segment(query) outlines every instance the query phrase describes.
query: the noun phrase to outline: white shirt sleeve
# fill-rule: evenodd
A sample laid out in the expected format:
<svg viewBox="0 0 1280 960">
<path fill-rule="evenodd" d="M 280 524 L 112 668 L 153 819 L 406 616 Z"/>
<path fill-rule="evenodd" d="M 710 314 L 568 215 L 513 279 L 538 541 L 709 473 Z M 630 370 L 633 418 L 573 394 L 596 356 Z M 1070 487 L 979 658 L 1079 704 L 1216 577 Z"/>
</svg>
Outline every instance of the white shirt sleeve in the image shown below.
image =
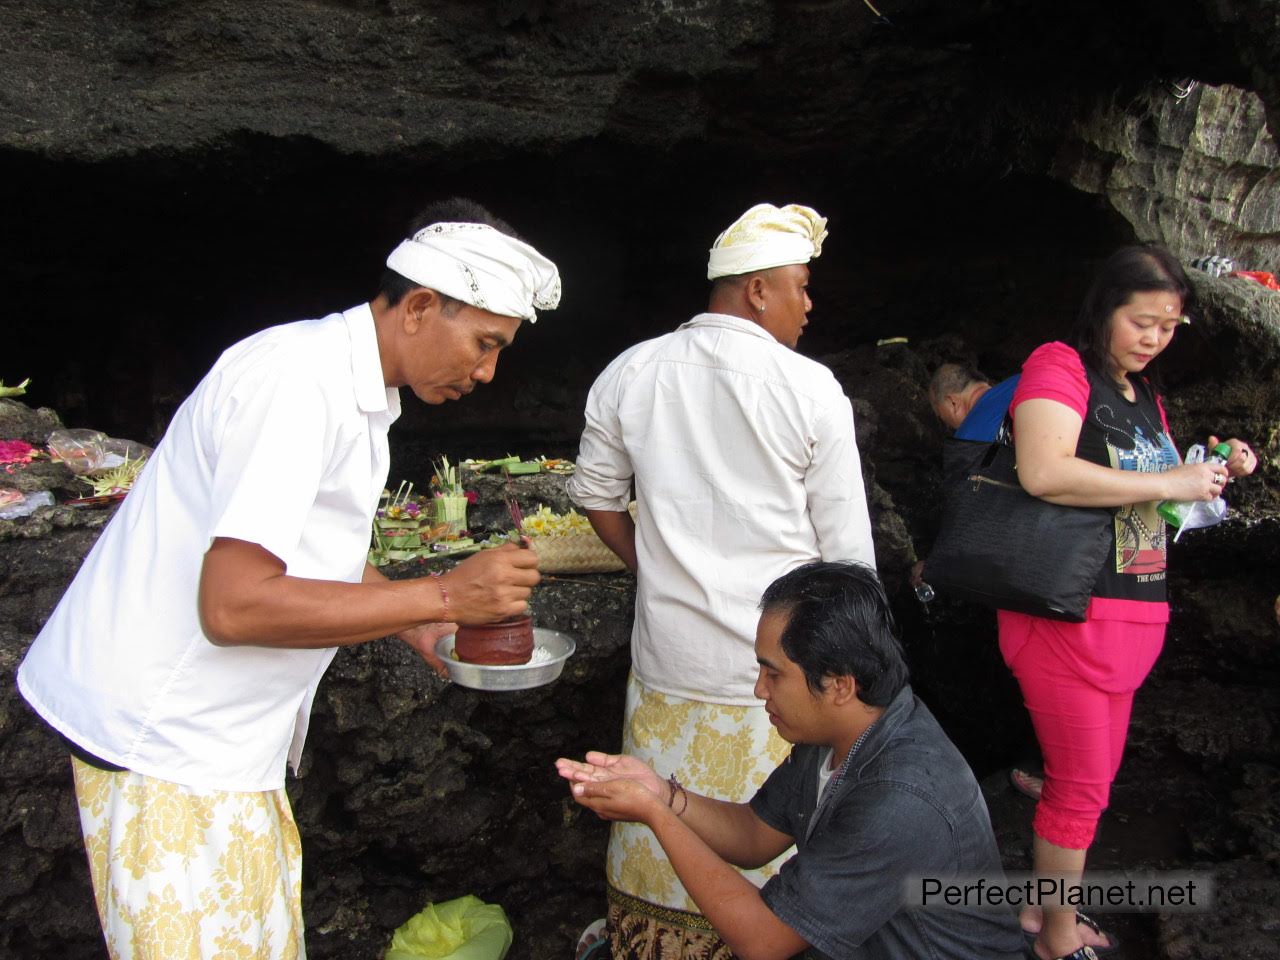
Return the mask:
<svg viewBox="0 0 1280 960">
<path fill-rule="evenodd" d="M 809 515 L 817 537 L 822 560 L 856 560 L 875 568 L 874 548 L 850 400 L 836 387 L 838 398 L 829 403 L 816 420 L 811 462 L 804 479 Z"/>
<path fill-rule="evenodd" d="M 211 412 L 212 436 L 206 439 L 213 462 L 208 533 L 209 542 L 221 536 L 258 544 L 288 565 L 300 542 L 306 521 L 313 508 L 330 455 L 329 413 L 323 389 L 314 377 L 298 371 L 257 369 L 256 376 L 243 376 L 225 392 L 218 390 L 217 409 Z"/>
<path fill-rule="evenodd" d="M 583 509 L 620 512 L 627 511 L 634 470 L 632 462 L 623 442 L 621 422 L 618 413 L 618 378 L 610 368 L 599 377 L 589 393 L 585 414 L 586 425 L 581 438 L 576 470 L 566 486 L 569 497 Z"/>
</svg>

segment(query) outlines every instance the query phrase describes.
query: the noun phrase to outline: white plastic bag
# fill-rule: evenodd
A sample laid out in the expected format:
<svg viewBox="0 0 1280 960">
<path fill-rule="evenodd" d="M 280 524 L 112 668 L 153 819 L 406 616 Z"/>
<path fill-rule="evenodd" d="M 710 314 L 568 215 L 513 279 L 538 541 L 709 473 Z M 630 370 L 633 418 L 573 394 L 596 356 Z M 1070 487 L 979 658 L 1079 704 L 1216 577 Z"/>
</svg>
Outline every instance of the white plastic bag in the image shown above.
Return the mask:
<svg viewBox="0 0 1280 960">
<path fill-rule="evenodd" d="M 32 514 L 41 507 L 55 505 L 53 495 L 48 491 L 42 491 L 24 494 L 19 491 L 8 488 L 0 488 L 0 520 L 8 520 L 22 518 Z"/>
<path fill-rule="evenodd" d="M 1175 544 L 1182 534 L 1188 530 L 1210 527 L 1223 521 L 1228 513 L 1228 505 L 1221 495 L 1210 501 L 1197 501 L 1189 503 L 1185 514 L 1173 538 Z M 1184 462 L 1190 464 L 1203 462 L 1205 458 L 1205 446 L 1196 444 L 1188 449 Z"/>
</svg>

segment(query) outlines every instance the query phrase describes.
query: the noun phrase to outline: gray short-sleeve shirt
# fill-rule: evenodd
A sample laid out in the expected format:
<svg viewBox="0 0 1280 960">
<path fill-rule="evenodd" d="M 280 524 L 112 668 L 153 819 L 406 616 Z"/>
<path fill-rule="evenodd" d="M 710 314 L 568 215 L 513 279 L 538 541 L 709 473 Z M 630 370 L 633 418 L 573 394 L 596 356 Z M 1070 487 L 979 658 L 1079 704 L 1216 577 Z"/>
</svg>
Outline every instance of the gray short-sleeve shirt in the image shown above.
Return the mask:
<svg viewBox="0 0 1280 960">
<path fill-rule="evenodd" d="M 762 897 L 773 912 L 809 942 L 818 957 L 959 960 L 989 960 L 1022 956 L 1023 940 L 1014 912 L 970 909 L 924 909 L 907 903 L 907 883 L 912 877 L 1002 876 L 1002 868 L 984 799 L 968 765 L 928 710 L 907 687 L 894 699 L 857 752 L 848 773 L 818 809 L 817 771 L 826 750 L 817 746 L 798 745 L 751 801 L 752 809 L 767 825 L 795 837 L 797 853 L 763 888 Z"/>
</svg>

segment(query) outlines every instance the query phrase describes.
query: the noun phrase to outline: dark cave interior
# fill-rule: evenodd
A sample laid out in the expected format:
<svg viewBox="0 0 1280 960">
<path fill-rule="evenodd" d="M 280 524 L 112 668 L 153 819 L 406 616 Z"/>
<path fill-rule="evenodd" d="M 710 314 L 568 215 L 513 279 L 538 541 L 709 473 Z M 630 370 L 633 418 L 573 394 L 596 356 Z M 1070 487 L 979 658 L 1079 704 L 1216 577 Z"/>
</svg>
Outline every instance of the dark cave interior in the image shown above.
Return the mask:
<svg viewBox="0 0 1280 960">
<path fill-rule="evenodd" d="M 441 418 L 410 402 L 394 436 L 407 442 L 433 442 L 450 455 L 481 455 L 512 444 L 573 448 L 580 425 L 580 401 L 595 374 L 625 346 L 675 327 L 706 304 L 705 253 L 716 234 L 747 206 L 758 201 L 811 203 L 830 219 L 830 236 L 813 278 L 814 312 L 800 350 L 816 357 L 888 337 L 962 342 L 991 375 L 1009 374 L 1033 344 L 1065 329 L 1091 263 L 1133 234 L 1100 200 L 1046 179 L 938 177 L 921 170 L 805 166 L 801 174 L 788 163 L 761 164 L 703 148 L 641 154 L 618 145 L 590 144 L 554 157 L 510 156 L 479 163 L 416 165 L 343 158 L 315 143 L 251 140 L 206 156 L 80 164 L 0 154 L 0 197 L 12 228 L 3 237 L 3 285 L 10 303 L 10 345 L 0 375 L 9 383 L 31 376 L 28 403 L 56 408 L 66 423 L 154 443 L 174 409 L 224 347 L 262 326 L 340 310 L 370 297 L 386 255 L 417 208 L 444 195 L 472 196 L 482 201 L 558 262 L 564 279 L 563 305 L 527 327 L 502 359 L 497 379 Z"/>
<path fill-rule="evenodd" d="M 595 143 L 553 157 L 531 156 L 419 167 L 340 157 L 314 143 L 250 140 L 210 155 L 85 165 L 0 156 L 2 201 L 22 230 L 5 235 L 5 286 L 20 317 L 3 372 L 6 382 L 31 376 L 28 403 L 54 407 L 66 423 L 154 444 L 174 409 L 224 347 L 262 326 L 345 308 L 370 297 L 384 258 L 419 205 L 452 194 L 477 197 L 559 262 L 566 288 L 562 306 L 526 328 L 501 361 L 496 381 L 445 412 L 408 400 L 392 435 L 393 476 L 425 481 L 432 456 L 574 454 L 585 394 L 596 373 L 625 346 L 674 327 L 704 307 L 705 252 L 718 231 L 758 200 L 811 203 L 830 219 L 830 236 L 813 275 L 814 312 L 800 350 L 815 357 L 871 347 L 880 338 L 905 337 L 928 365 L 964 355 L 995 378 L 1011 374 L 1032 346 L 1065 330 L 1092 263 L 1133 233 L 1103 202 L 1049 180 L 1022 176 L 941 178 L 924 170 L 805 166 L 802 176 L 787 162 L 753 164 L 704 148 L 642 154 L 618 145 Z M 989 697 L 1016 705 L 1017 689 L 984 639 L 952 642 L 967 631 L 950 610 L 945 624 L 932 623 L 911 603 L 899 603 L 921 683 L 958 693 L 981 684 Z M 911 527 L 933 523 L 927 491 L 936 487 L 899 448 L 919 438 L 918 427 L 905 437 L 879 435 L 877 448 L 865 452 Z M 1026 733 L 1013 727 L 994 731 L 961 700 L 948 705 L 940 692 L 937 707 L 981 773 L 1008 760 Z M 903 400 L 910 418 L 932 424 L 922 393 Z M 882 406 L 889 399 L 846 381 L 848 393 Z M 982 620 L 969 627 L 982 639 L 988 628 Z"/>
<path fill-rule="evenodd" d="M 262 326 L 342 309 L 370 297 L 384 258 L 418 208 L 440 197 L 468 195 L 488 205 L 560 264 L 565 292 L 562 307 L 522 334 L 493 383 L 442 418 L 409 403 L 394 435 L 409 470 L 434 452 L 480 456 L 520 445 L 562 454 L 573 451 L 585 388 L 619 349 L 681 323 L 703 306 L 705 251 L 716 234 L 753 202 L 806 202 L 830 218 L 831 236 L 813 277 L 815 309 L 802 351 L 817 357 L 890 336 L 938 346 L 933 363 L 960 349 L 994 377 L 1012 373 L 1031 345 L 1065 330 L 1092 264 L 1134 233 L 1109 204 L 1045 175 L 1065 127 L 1091 104 L 1166 92 L 1170 76 L 1249 86 L 1249 67 L 1232 33 L 1248 24 L 1216 23 L 1198 2 L 1050 6 L 1019 0 L 973 9 L 933 2 L 887 4 L 885 19 L 860 2 L 781 3 L 703 18 L 684 12 L 651 22 L 577 0 L 444 5 L 422 36 L 444 72 L 424 72 L 421 106 L 430 110 L 436 94 L 500 106 L 529 104 L 530 127 L 494 128 L 481 119 L 455 143 L 354 143 L 340 128 L 308 136 L 243 132 L 204 135 L 195 147 L 177 145 L 194 124 L 213 122 L 217 93 L 179 105 L 189 117 L 158 115 L 160 142 L 139 136 L 148 85 L 217 72 L 231 91 L 256 54 L 278 59 L 281 84 L 305 80 L 324 93 L 347 56 L 373 74 L 355 73 L 326 100 L 247 104 L 248 130 L 281 126 L 281 116 L 314 125 L 369 107 L 413 130 L 408 103 L 360 88 L 384 65 L 382 43 L 407 25 L 395 4 L 340 0 L 306 13 L 284 7 L 243 23 L 233 9 L 166 2 L 141 3 L 123 20 L 28 15 L 15 20 L 39 50 L 93 42 L 103 47 L 124 114 L 94 116 L 75 147 L 45 152 L 0 148 L 0 196 L 9 226 L 0 240 L 0 276 L 13 316 L 0 379 L 33 378 L 29 403 L 54 407 L 69 424 L 154 443 L 174 409 L 223 348 Z M 568 138 L 537 109 L 578 109 L 565 78 L 626 75 L 596 136 Z M 293 30 L 301 47 L 256 47 L 259 38 Z M 328 37 L 322 31 L 358 26 L 360 42 Z M 434 123 L 455 124 L 444 100 Z"/>
<path fill-rule="evenodd" d="M 9 228 L 0 239 L 0 279 L 14 315 L 0 379 L 33 378 L 29 402 L 54 407 L 69 423 L 153 443 L 180 401 L 225 346 L 268 324 L 336 311 L 369 297 L 386 255 L 416 210 L 436 198 L 464 194 L 486 203 L 561 264 L 564 305 L 520 337 L 493 384 L 441 419 L 409 404 L 396 432 L 402 450 L 437 444 L 448 452 L 482 455 L 521 443 L 568 453 L 576 438 L 582 395 L 596 372 L 624 346 L 679 324 L 703 305 L 705 251 L 716 234 L 752 202 L 806 202 L 830 217 L 831 239 L 814 275 L 815 311 L 803 351 L 816 357 L 889 336 L 965 350 L 995 377 L 1012 372 L 1030 345 L 1064 330 L 1092 262 L 1134 233 L 1106 202 L 1045 175 L 1065 129 L 1092 105 L 1167 92 L 1172 77 L 1249 87 L 1258 55 L 1247 16 L 1216 13 L 1198 1 L 1050 5 L 1021 0 L 970 6 L 925 0 L 872 5 L 855 0 L 660 6 L 667 14 L 568 0 L 444 4 L 422 19 L 411 5 L 355 0 L 246 9 L 148 0 L 110 17 L 20 3 L 4 24 L 34 57 L 54 56 L 62 79 L 14 117 L 72 141 L 41 150 L 0 147 L 0 198 Z M 603 111 L 593 136 L 574 136 L 573 112 Z M 76 86 L 105 98 L 76 125 Z M 470 104 L 473 121 L 451 140 L 455 104 Z M 242 85 L 256 94 L 223 123 L 231 94 Z M 362 120 L 385 122 L 383 142 L 359 140 Z M 401 71 L 427 53 L 419 74 L 399 80 Z M 261 131 L 314 128 L 314 136 Z"/>
</svg>

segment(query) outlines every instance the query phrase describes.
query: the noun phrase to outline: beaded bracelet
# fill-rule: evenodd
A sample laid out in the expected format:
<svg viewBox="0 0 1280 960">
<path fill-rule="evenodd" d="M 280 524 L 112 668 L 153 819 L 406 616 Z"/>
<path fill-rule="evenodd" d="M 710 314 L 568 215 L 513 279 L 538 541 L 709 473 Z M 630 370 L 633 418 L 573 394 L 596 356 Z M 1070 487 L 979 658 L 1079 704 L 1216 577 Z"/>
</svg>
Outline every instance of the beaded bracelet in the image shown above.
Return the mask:
<svg viewBox="0 0 1280 960">
<path fill-rule="evenodd" d="M 443 617 L 441 622 L 451 622 L 449 606 L 449 600 L 448 593 L 443 583 L 442 574 L 438 572 L 432 572 L 430 575 L 433 581 L 438 588 L 442 597 L 443 611 Z"/>
<path fill-rule="evenodd" d="M 668 779 L 668 784 L 670 791 L 668 804 L 669 808 L 674 809 L 674 802 L 677 790 L 681 795 L 683 799 L 681 809 L 675 813 L 679 817 L 687 810 L 688 804 L 688 794 L 685 788 L 679 781 L 673 772 Z"/>
</svg>

